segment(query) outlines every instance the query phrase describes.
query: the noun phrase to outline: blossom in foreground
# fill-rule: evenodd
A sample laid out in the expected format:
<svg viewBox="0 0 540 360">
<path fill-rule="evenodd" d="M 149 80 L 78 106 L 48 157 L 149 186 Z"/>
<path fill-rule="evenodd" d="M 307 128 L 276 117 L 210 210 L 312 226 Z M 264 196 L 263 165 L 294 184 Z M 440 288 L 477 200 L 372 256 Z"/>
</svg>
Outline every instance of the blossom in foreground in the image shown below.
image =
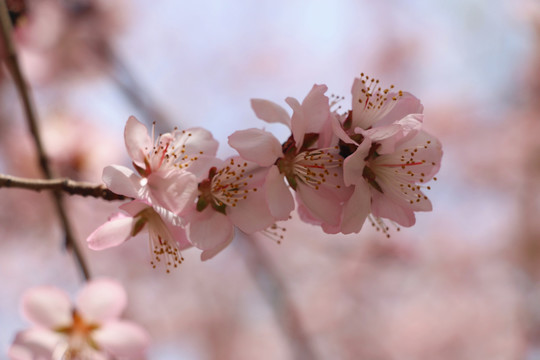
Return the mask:
<svg viewBox="0 0 540 360">
<path fill-rule="evenodd" d="M 95 250 L 102 250 L 119 245 L 140 233 L 147 232 L 152 256 L 151 264 L 155 269 L 158 264 L 164 265 L 167 273 L 170 272 L 170 267 L 175 268 L 184 261 L 180 251 L 187 248 L 191 247 L 191 243 L 187 239 L 184 228 L 180 226 L 181 220 L 179 217 L 170 212 L 166 212 L 158 213 L 155 208 L 144 202 L 139 200 L 134 200 L 119 207 L 126 213 L 119 212 L 115 214 L 105 223 L 88 236 L 87 241 L 89 248 Z"/>
<path fill-rule="evenodd" d="M 345 157 L 344 164 L 344 180 L 346 185 L 354 185 L 354 193 L 345 205 L 342 228 L 347 232 L 357 232 L 361 229 L 363 221 L 371 212 L 376 219 L 387 218 L 403 226 L 412 226 L 415 222 L 415 211 L 431 211 L 432 205 L 428 198 L 422 191 L 424 183 L 432 179 L 439 169 L 442 155 L 442 148 L 440 142 L 422 129 L 423 121 L 422 106 L 417 98 L 404 92 L 389 93 L 389 89 L 382 90 L 378 85 L 378 80 L 371 79 L 367 87 L 367 77 L 355 80 L 352 91 L 353 97 L 353 108 L 343 123 L 333 122 L 334 131 L 340 139 L 341 154 Z"/>
<path fill-rule="evenodd" d="M 234 227 L 237 227 L 244 232 L 249 234 L 269 228 L 275 221 L 271 213 L 265 198 L 265 180 L 268 169 L 236 156 L 224 161 L 216 158 L 204 159 L 197 163 L 198 191 L 197 201 L 193 205 L 191 211 L 184 213 L 189 240 L 194 246 L 202 250 L 201 259 L 206 260 L 210 259 L 230 244 L 234 236 Z"/>
<path fill-rule="evenodd" d="M 79 293 L 74 306 L 67 293 L 60 289 L 50 286 L 43 286 L 30 289 L 23 295 L 21 307 L 23 316 L 35 326 L 33 328 L 19 332 L 9 350 L 8 355 L 11 360 L 76 360 L 101 360 L 138 357 L 144 353 L 149 343 L 149 336 L 145 330 L 133 322 L 118 320 L 126 305 L 126 293 L 118 282 L 108 279 L 99 279 L 87 283 Z"/>
<path fill-rule="evenodd" d="M 180 213 L 185 207 L 192 202 L 196 186 L 195 177 L 185 169 L 202 155 L 213 156 L 217 152 L 218 143 L 209 132 L 201 128 L 196 128 L 184 131 L 175 131 L 161 135 L 154 141 L 154 135 L 150 136 L 145 126 L 132 116 L 128 120 L 125 127 L 124 135 L 126 147 L 129 155 L 137 172 L 123 166 L 117 165 L 107 166 L 103 172 L 103 180 L 109 189 L 115 193 L 138 199 L 141 199 L 156 207 L 161 207 L 176 214 Z"/>
<path fill-rule="evenodd" d="M 301 104 L 295 98 L 287 98 L 286 101 L 293 110 L 292 118 L 281 106 L 267 100 L 253 99 L 251 103 L 257 117 L 269 123 L 281 123 L 291 128 L 292 136 L 282 145 L 271 133 L 258 129 L 251 129 L 235 132 L 229 138 L 229 144 L 238 151 L 242 157 L 255 162 L 262 167 L 270 167 L 266 180 L 267 199 L 272 213 L 277 220 L 286 220 L 294 207 L 294 198 L 284 182 L 285 178 L 289 185 L 296 193 L 298 201 L 315 220 L 329 226 L 335 226 L 339 224 L 343 203 L 350 194 L 350 190 L 344 187 L 342 172 L 342 161 L 337 144 L 337 138 L 332 135 L 329 99 L 324 94 L 328 88 L 324 85 L 315 85 Z"/>
</svg>

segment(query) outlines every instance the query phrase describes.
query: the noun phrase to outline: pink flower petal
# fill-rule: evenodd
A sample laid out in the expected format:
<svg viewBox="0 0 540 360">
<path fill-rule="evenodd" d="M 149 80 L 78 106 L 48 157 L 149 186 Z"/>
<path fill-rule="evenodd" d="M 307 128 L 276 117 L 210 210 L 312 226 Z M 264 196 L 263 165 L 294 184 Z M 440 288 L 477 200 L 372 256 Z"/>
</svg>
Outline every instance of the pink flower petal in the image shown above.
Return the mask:
<svg viewBox="0 0 540 360">
<path fill-rule="evenodd" d="M 316 189 L 303 183 L 299 182 L 296 190 L 300 199 L 313 216 L 325 223 L 332 225 L 337 225 L 340 220 L 342 208 L 339 199 L 336 198 L 334 194 L 324 187 L 320 187 Z"/>
<path fill-rule="evenodd" d="M 178 247 L 179 250 L 183 250 L 189 248 L 193 246 L 189 240 L 186 233 L 185 229 L 183 227 L 171 225 L 166 223 L 168 229 L 173 238 L 177 243 Z"/>
<path fill-rule="evenodd" d="M 234 233 L 232 225 L 228 217 L 210 207 L 200 212 L 195 213 L 193 218 L 190 223 L 188 229 L 188 237 L 192 244 L 198 248 L 205 251 L 209 250 L 214 255 L 226 247 L 231 242 Z M 208 260 L 210 257 L 206 257 Z"/>
<path fill-rule="evenodd" d="M 266 180 L 266 197 L 271 214 L 275 217 L 276 220 L 288 220 L 290 214 L 295 206 L 294 199 L 289 188 L 285 183 L 283 175 L 279 173 L 277 166 L 272 166 L 269 170 Z"/>
<path fill-rule="evenodd" d="M 413 210 L 405 204 L 400 205 L 396 203 L 388 196 L 377 191 L 372 191 L 372 203 L 371 210 L 374 216 L 389 219 L 405 227 L 409 227 L 415 224 L 415 216 Z"/>
<path fill-rule="evenodd" d="M 331 116 L 330 119 L 331 124 L 333 133 L 341 140 L 346 143 L 353 144 L 351 143 L 356 143 L 355 141 L 350 138 L 348 134 L 344 131 L 342 125 L 339 120 L 337 116 Z"/>
<path fill-rule="evenodd" d="M 197 161 L 193 161 L 189 163 L 187 167 L 183 167 L 183 169 L 188 171 L 195 175 L 198 182 L 208 178 L 210 168 L 215 167 L 218 169 L 222 167 L 224 163 L 221 159 L 211 156 L 199 155 Z"/>
<path fill-rule="evenodd" d="M 218 141 L 213 137 L 212 133 L 205 129 L 196 127 L 198 128 L 193 128 L 183 131 L 181 135 L 177 135 L 173 145 L 177 148 L 182 148 L 185 155 L 193 155 L 200 156 L 198 155 L 215 156 L 219 145 Z"/>
<path fill-rule="evenodd" d="M 136 164 L 144 167 L 144 159 L 147 153 L 151 151 L 153 147 L 152 140 L 149 136 L 146 126 L 137 120 L 134 116 L 130 116 L 126 124 L 124 132 L 125 145 L 129 155 Z"/>
<path fill-rule="evenodd" d="M 263 191 L 256 191 L 248 194 L 246 198 L 238 202 L 236 206 L 227 208 L 227 214 L 234 225 L 241 229 L 244 232 L 249 234 L 263 230 L 275 223 L 275 220 L 270 211 Z"/>
<path fill-rule="evenodd" d="M 233 236 L 232 236 L 225 241 L 221 243 L 217 246 L 213 248 L 208 250 L 204 250 L 201 254 L 201 261 L 206 261 L 211 259 L 212 258 L 227 247 L 232 241 L 233 240 Z"/>
<path fill-rule="evenodd" d="M 117 321 L 113 322 L 109 322 L 92 333 L 92 338 L 98 345 L 101 348 L 115 357 L 122 358 L 134 358 L 143 355 L 149 346 L 150 338 L 147 332 L 139 326 L 133 323 L 126 321 Z"/>
<path fill-rule="evenodd" d="M 148 202 L 141 200 L 134 200 L 119 206 L 120 209 L 126 212 L 133 217 L 137 215 L 140 212 L 151 206 Z M 124 216 L 123 214 L 119 214 L 120 216 Z"/>
<path fill-rule="evenodd" d="M 343 234 L 358 233 L 361 229 L 366 219 L 370 212 L 371 198 L 371 192 L 366 182 L 362 181 L 355 186 L 355 190 L 350 199 L 345 203 L 343 211 L 343 217 L 341 225 L 341 231 Z"/>
<path fill-rule="evenodd" d="M 237 131 L 228 137 L 228 142 L 230 146 L 237 150 L 241 157 L 247 160 L 255 162 L 259 165 L 265 167 L 272 165 L 278 158 L 283 156 L 282 147 L 278 140 L 269 132 L 254 128 L 245 130 Z"/>
<path fill-rule="evenodd" d="M 306 123 L 306 127 L 305 131 L 308 133 L 319 133 L 324 124 L 327 122 L 330 114 L 329 98 L 323 94 L 328 90 L 327 85 L 314 85 L 313 87 L 303 101 L 302 105 L 304 120 Z"/>
<path fill-rule="evenodd" d="M 293 110 L 293 114 L 291 118 L 291 129 L 295 143 L 298 150 L 303 143 L 304 138 L 308 124 L 307 125 L 308 119 L 304 115 L 303 108 L 296 98 L 289 97 L 285 100 Z"/>
<path fill-rule="evenodd" d="M 98 279 L 87 283 L 79 293 L 76 302 L 78 310 L 85 321 L 92 323 L 103 323 L 119 317 L 126 306 L 127 300 L 127 296 L 121 284 L 114 280 L 110 279 Z"/>
<path fill-rule="evenodd" d="M 258 118 L 265 121 L 269 123 L 281 123 L 285 125 L 290 128 L 291 126 L 291 122 L 290 117 L 286 110 L 281 107 L 273 102 L 267 100 L 261 99 L 251 99 L 251 106 L 255 113 Z"/>
<path fill-rule="evenodd" d="M 403 92 L 401 97 L 400 95 L 395 93 L 389 93 L 387 97 L 390 98 L 397 95 L 398 100 L 394 107 L 377 122 L 377 126 L 382 126 L 390 124 L 396 120 L 401 119 L 410 114 L 422 114 L 424 109 L 419 99 L 413 95 L 407 92 Z"/>
<path fill-rule="evenodd" d="M 24 294 L 22 298 L 22 313 L 25 318 L 36 325 L 52 329 L 70 325 L 72 322 L 72 306 L 69 296 L 63 291 L 55 287 L 49 286 L 42 286 L 29 289 Z"/>
<path fill-rule="evenodd" d="M 345 157 L 343 168 L 343 179 L 346 186 L 357 184 L 360 182 L 364 182 L 363 175 L 364 168 L 366 164 L 365 157 L 368 155 L 371 144 L 369 138 L 365 138 L 355 151 L 355 152 L 346 158 Z"/>
<path fill-rule="evenodd" d="M 195 198 L 198 194 L 196 176 L 188 172 L 175 168 L 164 176 L 159 172 L 151 174 L 148 178 L 147 186 L 150 191 L 152 201 L 172 212 L 177 214 L 183 211 L 186 206 L 193 204 Z"/>
<path fill-rule="evenodd" d="M 52 359 L 55 348 L 64 342 L 63 336 L 58 333 L 44 329 L 36 328 L 18 332 L 8 351 L 8 356 L 10 360 L 45 360 Z"/>
<path fill-rule="evenodd" d="M 131 233 L 133 225 L 134 218 L 126 216 L 120 213 L 118 213 L 105 223 L 96 229 L 87 239 L 89 248 L 93 250 L 101 250 L 120 245 L 131 237 Z"/>
<path fill-rule="evenodd" d="M 140 184 L 141 178 L 131 170 L 123 166 L 117 165 L 112 165 L 104 168 L 102 177 L 103 181 L 110 190 L 117 194 L 135 198 L 138 197 L 138 192 L 140 188 Z"/>
</svg>

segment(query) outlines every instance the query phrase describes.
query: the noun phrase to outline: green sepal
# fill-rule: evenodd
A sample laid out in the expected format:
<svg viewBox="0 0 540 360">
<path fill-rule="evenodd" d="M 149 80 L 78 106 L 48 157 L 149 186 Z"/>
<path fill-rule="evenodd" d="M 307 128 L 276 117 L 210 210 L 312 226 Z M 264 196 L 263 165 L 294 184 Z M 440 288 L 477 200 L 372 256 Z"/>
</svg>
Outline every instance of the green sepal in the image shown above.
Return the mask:
<svg viewBox="0 0 540 360">
<path fill-rule="evenodd" d="M 141 177 L 147 177 L 146 170 L 142 168 L 133 162 L 132 163 L 133 166 L 137 172 Z"/>
<path fill-rule="evenodd" d="M 343 124 L 343 129 L 345 130 L 349 130 L 351 128 L 352 124 L 352 111 L 353 110 L 349 111 L 346 119 Z"/>
<path fill-rule="evenodd" d="M 286 178 L 290 186 L 293 190 L 296 190 L 298 185 L 297 184 L 296 177 L 295 179 L 294 175 L 286 175 Z"/>
<path fill-rule="evenodd" d="M 200 196 L 198 199 L 196 206 L 196 210 L 199 212 L 201 212 L 208 206 L 208 202 L 202 197 Z"/>
<path fill-rule="evenodd" d="M 132 227 L 130 235 L 133 237 L 137 235 L 144 227 L 148 220 L 147 218 L 143 216 L 139 216 L 135 222 L 134 223 Z"/>
<path fill-rule="evenodd" d="M 361 134 L 354 134 L 349 137 L 357 143 L 357 144 L 361 144 L 363 142 L 364 138 L 365 137 Z"/>
<path fill-rule="evenodd" d="M 221 205 L 214 204 L 216 203 L 212 203 L 212 205 L 213 209 L 225 215 L 226 215 L 226 206 L 223 202 Z"/>
</svg>

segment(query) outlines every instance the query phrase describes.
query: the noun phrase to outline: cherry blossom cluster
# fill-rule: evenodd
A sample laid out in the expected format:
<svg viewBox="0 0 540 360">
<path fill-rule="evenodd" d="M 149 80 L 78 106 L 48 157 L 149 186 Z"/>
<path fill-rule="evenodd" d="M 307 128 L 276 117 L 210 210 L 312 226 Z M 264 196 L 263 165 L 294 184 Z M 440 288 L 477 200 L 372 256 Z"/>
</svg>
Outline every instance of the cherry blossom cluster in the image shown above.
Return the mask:
<svg viewBox="0 0 540 360">
<path fill-rule="evenodd" d="M 256 117 L 268 123 L 281 123 L 290 129 L 291 135 L 283 144 L 271 133 L 263 129 L 253 128 L 234 132 L 228 139 L 229 144 L 239 154 L 224 160 L 216 157 L 218 143 L 209 131 L 202 128 L 178 130 L 156 136 L 134 117 L 128 118 L 124 134 L 127 151 L 132 160 L 133 169 L 117 165 L 104 168 L 103 179 L 109 190 L 134 199 L 120 207 L 121 212 L 115 214 L 87 238 L 90 249 L 100 250 L 121 244 L 143 231 L 148 232 L 152 256 L 152 265 L 164 264 L 168 272 L 183 261 L 181 250 L 193 246 L 202 250 L 201 260 L 211 259 L 233 240 L 235 228 L 249 234 L 275 229 L 277 222 L 287 220 L 295 208 L 303 221 L 320 226 L 325 233 L 358 233 L 367 220 L 387 234 L 390 225 L 410 227 L 415 223 L 415 211 L 432 211 L 432 204 L 424 192 L 440 168 L 442 148 L 438 139 L 423 130 L 423 105 L 412 94 L 380 86 L 379 81 L 363 74 L 352 83 L 352 109 L 342 111 L 339 98 L 328 98 L 326 85 L 314 85 L 302 102 L 290 97 L 285 100 L 292 112 L 269 100 L 251 99 L 251 105 Z"/>
</svg>

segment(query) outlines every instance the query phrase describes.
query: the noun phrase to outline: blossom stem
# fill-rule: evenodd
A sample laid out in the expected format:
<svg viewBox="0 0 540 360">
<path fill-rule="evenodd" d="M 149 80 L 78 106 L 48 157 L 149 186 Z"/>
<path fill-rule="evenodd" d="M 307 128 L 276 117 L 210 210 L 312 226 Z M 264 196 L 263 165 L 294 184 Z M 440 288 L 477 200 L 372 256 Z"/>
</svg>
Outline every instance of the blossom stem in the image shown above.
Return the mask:
<svg viewBox="0 0 540 360">
<path fill-rule="evenodd" d="M 0 34 L 6 54 L 6 64 L 12 76 L 21 100 L 27 123 L 35 144 L 41 169 L 47 179 L 53 179 L 54 175 L 49 165 L 47 158 L 41 139 L 37 124 L 37 118 L 32 101 L 29 88 L 22 73 L 12 37 L 12 33 L 11 22 L 5 0 L 0 2 Z M 81 273 L 85 280 L 90 280 L 90 274 L 83 256 L 75 240 L 62 200 L 62 194 L 58 189 L 53 192 L 54 203 L 64 231 L 66 248 L 71 250 L 80 269 Z"/>
<path fill-rule="evenodd" d="M 79 195 L 85 197 L 89 196 L 111 201 L 116 200 L 124 200 L 129 198 L 125 196 L 114 193 L 101 184 L 97 184 L 86 182 L 75 181 L 67 178 L 45 179 L 34 179 L 18 177 L 8 175 L 0 174 L 0 188 L 5 187 L 18 188 L 39 191 L 43 190 L 62 191 L 72 195 Z"/>
<path fill-rule="evenodd" d="M 276 318 L 278 324 L 281 328 L 284 334 L 286 339 L 289 343 L 294 356 L 292 358 L 300 360 L 314 359 L 318 358 L 310 342 L 305 330 L 299 317 L 298 311 L 290 297 L 284 283 L 275 267 L 263 252 L 257 242 L 253 237 L 239 231 L 237 238 L 242 239 L 241 245 L 246 254 L 242 254 L 248 268 L 261 292 L 268 302 Z"/>
</svg>

